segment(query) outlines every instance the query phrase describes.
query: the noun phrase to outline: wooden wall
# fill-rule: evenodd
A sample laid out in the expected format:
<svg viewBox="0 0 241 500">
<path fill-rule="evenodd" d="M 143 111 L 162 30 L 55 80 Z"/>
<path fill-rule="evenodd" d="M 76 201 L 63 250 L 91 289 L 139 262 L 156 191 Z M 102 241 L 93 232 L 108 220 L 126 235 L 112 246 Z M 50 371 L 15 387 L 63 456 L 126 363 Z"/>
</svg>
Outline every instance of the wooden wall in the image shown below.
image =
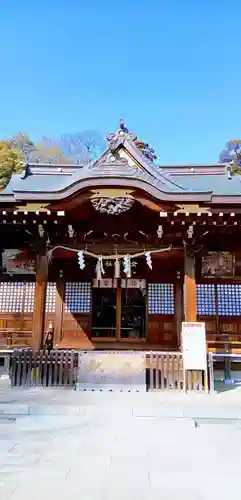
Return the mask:
<svg viewBox="0 0 241 500">
<path fill-rule="evenodd" d="M 157 292 L 157 309 L 150 302 L 150 288 L 147 297 L 148 305 L 146 346 L 164 349 L 176 349 L 180 342 L 179 338 L 181 322 L 183 318 L 183 263 L 181 259 L 172 261 L 169 257 L 159 261 L 153 261 L 153 271 L 147 268 L 145 261 L 137 267 L 135 277 L 145 278 L 150 285 L 162 286 Z M 68 301 L 64 295 L 64 289 L 68 283 L 78 284 L 87 282 L 90 286 L 93 269 L 81 272 L 75 263 L 62 264 L 58 262 L 50 272 L 45 317 L 45 331 L 51 320 L 55 328 L 55 342 L 57 347 L 64 348 L 92 348 L 96 345 L 91 339 L 91 297 L 89 304 L 81 303 L 75 307 L 73 297 L 83 295 L 80 289 L 76 295 L 73 288 Z M 197 318 L 201 321 L 205 321 L 209 348 L 213 350 L 241 350 L 241 279 L 217 280 L 202 280 L 197 271 Z M 24 277 L 18 279 L 2 277 L 0 281 L 0 345 L 30 346 L 32 342 L 32 324 L 34 301 L 34 282 Z M 61 266 L 64 271 L 64 287 L 62 279 L 62 294 L 58 298 L 57 285 Z M 14 293 L 12 288 L 9 301 L 3 283 L 8 283 L 17 288 Z M 173 291 L 173 300 L 170 295 L 171 287 Z M 113 270 L 108 271 L 112 276 Z M 73 285 L 68 285 L 70 290 Z M 19 285 L 22 291 L 19 293 Z"/>
<path fill-rule="evenodd" d="M 53 324 L 55 333 L 55 344 L 57 348 L 93 348 L 97 340 L 91 341 L 92 306 L 91 301 L 91 282 L 69 282 L 62 284 L 62 295 L 58 298 L 58 286 L 53 282 L 49 282 L 47 288 L 45 315 L 45 332 L 51 322 Z M 149 346 L 159 346 L 164 349 L 177 348 L 177 343 L 175 287 L 173 283 L 149 283 L 147 299 L 147 311 L 146 342 Z M 24 282 L 5 282 L 4 287 L 9 286 L 9 302 L 4 311 L 4 303 L 1 303 L 1 287 L 4 283 L 0 281 L 0 344 L 8 344 L 16 347 L 21 346 L 26 347 L 32 344 L 32 326 L 34 302 L 34 287 L 32 287 L 31 294 L 27 298 L 23 296 L 19 303 L 19 293 L 25 286 Z M 83 287 L 87 287 L 87 295 L 83 294 Z M 154 292 L 150 293 L 150 287 L 155 288 Z M 17 308 L 20 312 L 12 312 Z M 67 294 L 69 289 L 69 297 Z"/>
<path fill-rule="evenodd" d="M 176 323 L 174 315 L 148 315 L 147 343 L 147 344 L 159 346 L 164 349 L 168 349 L 177 347 L 178 343 L 176 328 Z"/>
</svg>

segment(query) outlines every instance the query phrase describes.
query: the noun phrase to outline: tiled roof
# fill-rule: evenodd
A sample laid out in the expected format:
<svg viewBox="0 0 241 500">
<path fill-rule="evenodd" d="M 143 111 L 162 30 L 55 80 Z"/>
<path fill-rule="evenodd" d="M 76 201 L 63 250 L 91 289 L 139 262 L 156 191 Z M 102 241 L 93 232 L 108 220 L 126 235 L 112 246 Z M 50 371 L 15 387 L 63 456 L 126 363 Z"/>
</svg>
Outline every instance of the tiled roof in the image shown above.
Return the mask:
<svg viewBox="0 0 241 500">
<path fill-rule="evenodd" d="M 74 165 L 45 165 L 37 164 L 27 165 L 25 174 L 14 174 L 8 185 L 0 194 L 0 202 L 24 199 L 60 199 L 76 192 L 82 188 L 101 185 L 128 186 L 138 187 L 160 199 L 164 194 L 171 199 L 181 199 L 189 195 L 193 199 L 197 196 L 206 196 L 206 201 L 215 195 L 226 197 L 231 196 L 240 197 L 241 204 L 241 181 L 239 176 L 230 178 L 225 165 L 188 165 L 160 166 L 156 165 L 146 158 L 137 147 L 131 133 L 119 131 L 111 135 L 108 149 L 91 165 L 86 166 Z"/>
</svg>

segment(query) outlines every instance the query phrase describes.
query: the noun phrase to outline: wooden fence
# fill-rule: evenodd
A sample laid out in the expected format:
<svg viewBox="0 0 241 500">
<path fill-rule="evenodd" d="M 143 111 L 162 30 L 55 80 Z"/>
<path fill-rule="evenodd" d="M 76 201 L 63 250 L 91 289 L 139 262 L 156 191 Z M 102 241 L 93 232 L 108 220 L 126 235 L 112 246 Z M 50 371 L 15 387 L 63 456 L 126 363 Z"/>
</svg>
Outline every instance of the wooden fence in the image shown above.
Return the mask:
<svg viewBox="0 0 241 500">
<path fill-rule="evenodd" d="M 74 387 L 76 380 L 76 376 L 78 364 L 78 354 L 74 351 L 53 351 L 47 352 L 41 351 L 33 353 L 31 350 L 18 350 L 13 352 L 10 364 L 11 386 L 26 387 L 38 386 L 47 387 Z"/>
<path fill-rule="evenodd" d="M 31 350 L 15 350 L 12 355 L 10 365 L 11 385 L 17 387 L 30 387 L 34 386 L 53 387 L 74 387 L 77 381 L 78 365 L 78 351 L 57 351 L 45 352 L 41 351 L 33 353 Z M 182 352 L 146 352 L 146 390 L 205 391 L 213 391 L 213 368 L 212 355 L 208 354 L 208 370 L 206 374 L 200 371 L 193 371 L 184 373 Z"/>
<path fill-rule="evenodd" d="M 184 371 L 183 362 L 183 356 L 181 352 L 153 352 L 147 353 L 147 388 L 150 390 L 165 390 L 188 391 L 213 391 L 213 361 L 211 353 L 207 354 L 207 372 L 202 371 L 200 370 Z"/>
</svg>

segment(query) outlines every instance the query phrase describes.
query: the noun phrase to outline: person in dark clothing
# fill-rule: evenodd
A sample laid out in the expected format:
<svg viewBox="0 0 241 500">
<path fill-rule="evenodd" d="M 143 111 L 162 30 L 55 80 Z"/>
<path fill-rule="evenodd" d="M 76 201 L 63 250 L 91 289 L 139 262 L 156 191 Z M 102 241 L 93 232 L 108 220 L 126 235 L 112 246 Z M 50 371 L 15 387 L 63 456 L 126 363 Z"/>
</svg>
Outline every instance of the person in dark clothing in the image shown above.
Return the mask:
<svg viewBox="0 0 241 500">
<path fill-rule="evenodd" d="M 53 351 L 53 334 L 54 334 L 52 325 L 49 325 L 49 327 L 45 338 L 44 345 L 44 350 L 48 352 L 49 353 L 52 349 Z"/>
</svg>

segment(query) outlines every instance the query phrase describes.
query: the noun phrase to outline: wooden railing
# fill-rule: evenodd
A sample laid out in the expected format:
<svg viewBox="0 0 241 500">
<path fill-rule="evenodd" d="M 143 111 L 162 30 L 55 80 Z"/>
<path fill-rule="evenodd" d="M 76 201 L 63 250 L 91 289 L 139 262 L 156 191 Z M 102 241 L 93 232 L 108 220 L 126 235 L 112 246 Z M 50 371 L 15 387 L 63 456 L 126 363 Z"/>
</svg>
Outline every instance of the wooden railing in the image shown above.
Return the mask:
<svg viewBox="0 0 241 500">
<path fill-rule="evenodd" d="M 213 390 L 213 369 L 212 354 L 207 354 L 207 373 L 200 370 L 184 371 L 183 362 L 183 356 L 181 352 L 158 352 L 153 352 L 147 353 L 147 389 L 152 390 L 201 391 L 208 391 Z"/>
<path fill-rule="evenodd" d="M 153 352 L 147 353 L 147 385 L 148 389 L 152 390 L 173 389 L 181 390 L 183 387 L 183 371 L 182 354 L 178 352 L 179 353 L 167 352 L 158 352 Z"/>
<path fill-rule="evenodd" d="M 31 345 L 32 330 L 25 330 L 18 328 L 0 328 L 0 346 L 3 347 L 11 347 L 15 348 L 26 347 L 30 347 Z"/>
<path fill-rule="evenodd" d="M 21 387 L 43 386 L 44 387 L 74 387 L 76 380 L 76 371 L 78 364 L 78 354 L 74 351 L 55 351 L 47 352 L 41 351 L 33 353 L 31 350 L 17 350 L 13 352 L 10 365 L 11 385 Z"/>
<path fill-rule="evenodd" d="M 241 351 L 241 335 L 234 332 L 234 333 L 231 332 L 229 333 L 207 334 L 207 345 L 208 349 L 210 352 L 225 353 L 240 353 Z"/>
</svg>

